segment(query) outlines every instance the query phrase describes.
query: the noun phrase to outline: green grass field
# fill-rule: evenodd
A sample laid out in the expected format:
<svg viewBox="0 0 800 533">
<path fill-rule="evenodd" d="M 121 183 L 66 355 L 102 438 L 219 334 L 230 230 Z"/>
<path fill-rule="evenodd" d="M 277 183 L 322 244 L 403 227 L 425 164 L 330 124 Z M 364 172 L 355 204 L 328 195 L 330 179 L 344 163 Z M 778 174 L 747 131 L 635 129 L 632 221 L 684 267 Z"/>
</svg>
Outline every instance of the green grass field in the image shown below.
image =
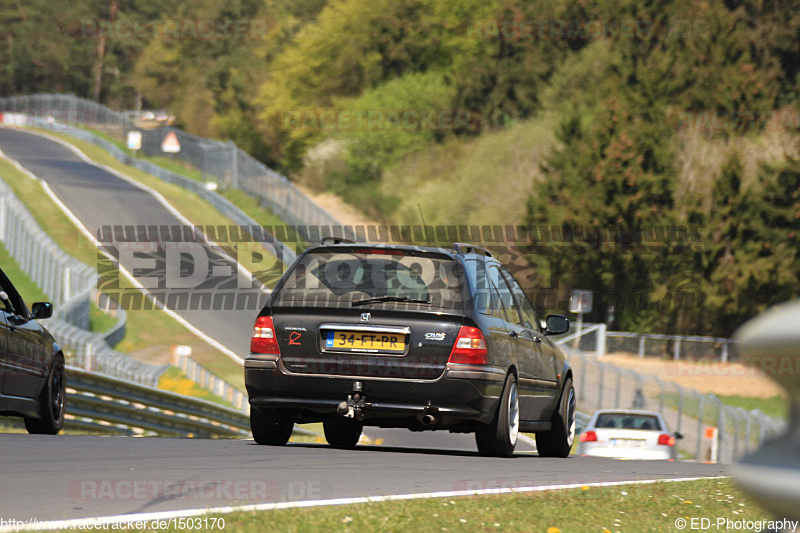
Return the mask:
<svg viewBox="0 0 800 533">
<path fill-rule="evenodd" d="M 705 480 L 605 487 L 587 487 L 565 490 L 471 497 L 419 499 L 389 502 L 211 515 L 225 520 L 225 532 L 271 531 L 299 533 L 323 531 L 359 532 L 396 532 L 499 531 L 556 533 L 569 532 L 613 533 L 627 531 L 678 531 L 676 520 L 698 518 L 727 518 L 731 520 L 770 520 L 770 514 L 747 497 L 728 479 L 709 479 Z"/>
<path fill-rule="evenodd" d="M 231 408 L 231 404 L 214 394 L 188 379 L 188 378 L 179 368 L 172 366 L 163 374 L 159 380 L 159 388 L 163 390 L 169 391 L 205 400 Z"/>
</svg>

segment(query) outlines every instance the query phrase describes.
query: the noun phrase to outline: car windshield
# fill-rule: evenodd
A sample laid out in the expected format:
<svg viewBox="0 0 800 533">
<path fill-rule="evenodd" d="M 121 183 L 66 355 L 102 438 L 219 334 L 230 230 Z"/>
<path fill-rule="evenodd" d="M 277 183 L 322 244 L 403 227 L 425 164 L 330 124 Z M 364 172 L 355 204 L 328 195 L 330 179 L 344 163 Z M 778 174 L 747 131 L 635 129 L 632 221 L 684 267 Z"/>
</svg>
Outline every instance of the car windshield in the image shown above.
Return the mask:
<svg viewBox="0 0 800 533">
<path fill-rule="evenodd" d="M 595 426 L 597 428 L 613 428 L 628 429 L 651 430 L 663 430 L 657 416 L 652 415 L 642 414 L 618 413 L 603 413 L 598 416 Z"/>
<path fill-rule="evenodd" d="M 463 310 L 462 287 L 462 274 L 453 259 L 443 255 L 412 253 L 391 249 L 376 249 L 341 252 L 320 251 L 306 254 L 290 273 L 272 303 L 277 306 L 328 307 L 354 307 L 365 308 L 391 306 L 399 306 L 430 310 Z"/>
</svg>

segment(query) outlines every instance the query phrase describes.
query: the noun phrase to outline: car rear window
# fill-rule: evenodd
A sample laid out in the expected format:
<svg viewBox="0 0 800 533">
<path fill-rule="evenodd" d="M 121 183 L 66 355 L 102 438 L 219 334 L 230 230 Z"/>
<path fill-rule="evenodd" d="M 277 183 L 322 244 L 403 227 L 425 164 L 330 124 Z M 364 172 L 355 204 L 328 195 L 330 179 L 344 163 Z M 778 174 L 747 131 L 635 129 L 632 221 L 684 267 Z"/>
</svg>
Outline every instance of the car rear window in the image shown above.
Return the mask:
<svg viewBox="0 0 800 533">
<path fill-rule="evenodd" d="M 658 418 L 652 415 L 621 413 L 604 413 L 599 415 L 595 424 L 595 428 L 643 429 L 641 430 L 663 430 Z"/>
<path fill-rule="evenodd" d="M 278 306 L 327 307 L 359 307 L 364 309 L 386 307 L 414 308 L 420 310 L 463 310 L 463 273 L 452 258 L 445 255 L 430 254 L 389 249 L 360 249 L 351 251 L 323 251 L 306 254 L 287 275 L 285 282 L 273 299 L 272 305 Z M 389 298 L 409 301 L 384 301 Z"/>
</svg>

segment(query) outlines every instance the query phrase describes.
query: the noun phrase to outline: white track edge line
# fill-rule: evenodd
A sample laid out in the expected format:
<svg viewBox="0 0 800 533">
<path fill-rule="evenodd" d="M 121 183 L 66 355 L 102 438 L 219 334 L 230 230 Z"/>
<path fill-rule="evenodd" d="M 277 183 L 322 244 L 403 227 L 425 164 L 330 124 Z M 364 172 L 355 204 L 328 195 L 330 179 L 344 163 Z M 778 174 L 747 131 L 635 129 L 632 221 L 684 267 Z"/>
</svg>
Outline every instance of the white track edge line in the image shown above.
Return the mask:
<svg viewBox="0 0 800 533">
<path fill-rule="evenodd" d="M 310 500 L 256 504 L 210 508 L 128 514 L 54 521 L 40 521 L 41 526 L 30 524 L 26 524 L 16 527 L 0 527 L 0 533 L 25 530 L 58 529 L 78 528 L 82 526 L 142 521 L 167 520 L 174 518 L 184 518 L 215 514 L 227 514 L 235 512 L 250 512 L 331 506 L 411 500 L 430 498 L 440 498 L 542 492 L 580 488 L 584 487 L 597 488 L 618 486 L 693 481 L 709 479 L 723 479 L 730 476 L 697 476 L 693 477 L 581 483 L 510 488 L 500 488 L 389 495 Z"/>
<path fill-rule="evenodd" d="M 175 312 L 165 307 L 130 273 L 120 265 L 119 270 L 138 288 L 142 290 L 143 294 L 154 304 L 155 308 L 162 310 L 198 337 L 236 362 L 241 364 L 245 361 L 234 352 L 202 331 Z M 23 173 L 38 182 L 43 188 L 47 194 L 59 207 L 64 213 L 89 240 L 100 251 L 110 259 L 114 259 L 110 254 L 102 250 L 96 238 L 83 224 L 78 218 L 55 194 L 46 182 L 38 177 L 14 159 L 5 154 L 0 149 L 0 155 Z"/>
</svg>

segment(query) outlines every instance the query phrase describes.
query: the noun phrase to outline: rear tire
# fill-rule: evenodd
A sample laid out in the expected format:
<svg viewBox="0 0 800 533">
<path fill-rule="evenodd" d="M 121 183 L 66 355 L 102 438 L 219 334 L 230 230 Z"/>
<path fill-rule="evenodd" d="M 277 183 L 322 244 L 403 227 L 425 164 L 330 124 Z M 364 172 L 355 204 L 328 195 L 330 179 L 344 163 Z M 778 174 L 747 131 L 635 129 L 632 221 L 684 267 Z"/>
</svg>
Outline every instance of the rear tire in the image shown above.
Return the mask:
<svg viewBox="0 0 800 533">
<path fill-rule="evenodd" d="M 263 445 L 284 446 L 288 441 L 292 434 L 294 423 L 289 413 L 283 410 L 277 409 L 259 409 L 252 407 L 250 414 L 250 421 L 251 429 L 254 439 L 258 444 Z"/>
<path fill-rule="evenodd" d="M 559 457 L 564 458 L 569 456 L 574 440 L 575 430 L 576 397 L 571 378 L 566 378 L 558 408 L 554 413 L 551 419 L 551 430 L 536 434 L 536 442 L 539 455 L 545 457 Z"/>
<path fill-rule="evenodd" d="M 479 424 L 476 433 L 476 441 L 479 453 L 483 456 L 504 457 L 512 457 L 517 442 L 519 427 L 519 405 L 517 385 L 515 375 L 509 374 L 506 379 L 496 417 L 490 424 Z"/>
<path fill-rule="evenodd" d="M 353 419 L 343 417 L 337 414 L 330 416 L 323 421 L 324 434 L 327 441 L 332 447 L 343 449 L 351 449 L 355 448 L 359 440 L 363 430 L 363 423 Z"/>
<path fill-rule="evenodd" d="M 26 428 L 29 434 L 45 434 L 54 435 L 59 433 L 64 424 L 66 400 L 66 378 L 64 360 L 62 355 L 58 354 L 54 360 L 52 369 L 46 384 L 43 388 L 39 399 L 41 419 L 25 417 L 24 420 Z"/>
</svg>

